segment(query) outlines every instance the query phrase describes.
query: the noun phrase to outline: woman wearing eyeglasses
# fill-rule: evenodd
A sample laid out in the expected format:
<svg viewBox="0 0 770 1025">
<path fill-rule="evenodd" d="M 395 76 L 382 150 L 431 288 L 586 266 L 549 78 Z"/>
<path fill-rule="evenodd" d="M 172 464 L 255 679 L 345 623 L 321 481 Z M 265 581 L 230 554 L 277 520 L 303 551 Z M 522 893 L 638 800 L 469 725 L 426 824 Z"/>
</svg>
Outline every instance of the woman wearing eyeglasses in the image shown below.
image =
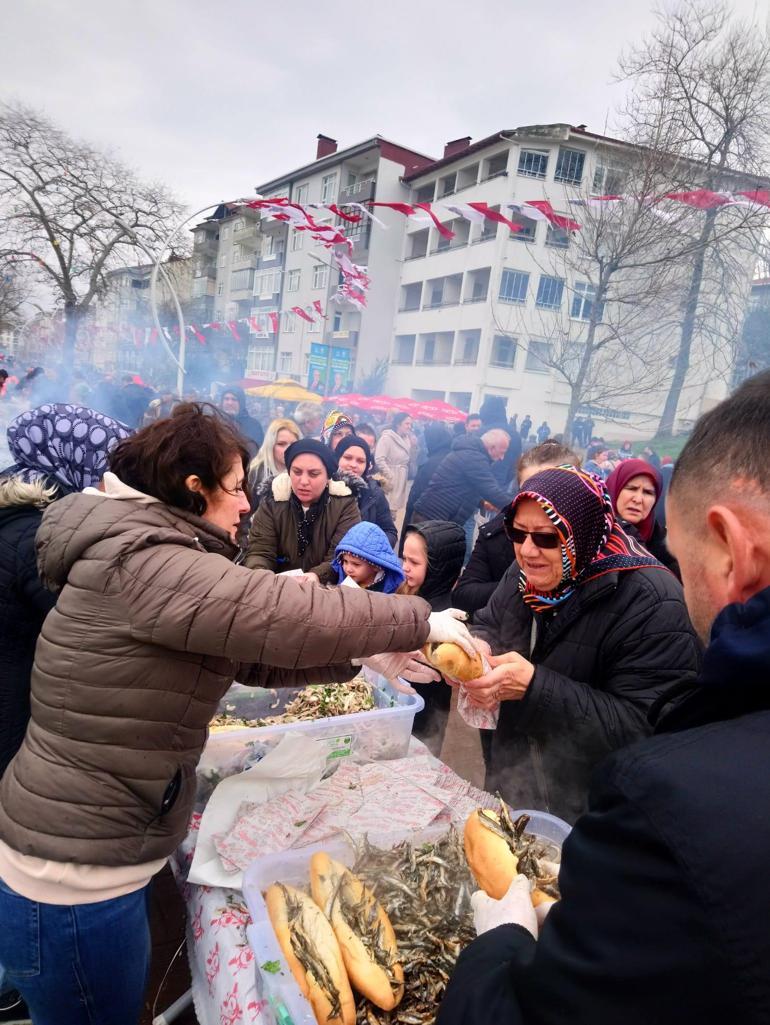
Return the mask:
<svg viewBox="0 0 770 1025">
<path fill-rule="evenodd" d="M 517 559 L 504 576 L 488 605 L 476 614 L 473 633 L 489 644 L 491 672 L 465 686 L 478 707 L 493 708 L 500 701 L 498 726 L 494 733 L 485 789 L 498 789 L 513 807 L 545 809 L 571 822 L 584 810 L 592 767 L 607 753 L 651 732 L 648 712 L 694 682 L 701 653 L 685 607 L 682 589 L 676 578 L 618 525 L 607 488 L 597 476 L 573 467 L 558 467 L 535 474 L 508 508 L 505 525 Z"/>
</svg>

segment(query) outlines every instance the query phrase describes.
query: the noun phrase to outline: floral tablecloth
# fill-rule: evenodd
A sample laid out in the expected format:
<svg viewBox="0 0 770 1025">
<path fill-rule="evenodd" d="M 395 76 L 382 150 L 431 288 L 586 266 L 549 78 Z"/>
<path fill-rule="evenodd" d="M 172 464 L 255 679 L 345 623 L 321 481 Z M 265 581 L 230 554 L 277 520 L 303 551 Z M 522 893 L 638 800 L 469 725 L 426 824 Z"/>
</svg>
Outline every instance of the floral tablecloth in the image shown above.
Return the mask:
<svg viewBox="0 0 770 1025">
<path fill-rule="evenodd" d="M 201 815 L 197 811 L 192 818 L 188 835 L 171 863 L 187 908 L 187 951 L 191 974 L 195 1010 L 200 1025 L 251 1025 L 272 1022 L 272 1016 L 257 991 L 254 956 L 246 938 L 246 927 L 251 921 L 241 891 L 189 884 L 185 881 L 195 848 Z"/>
</svg>

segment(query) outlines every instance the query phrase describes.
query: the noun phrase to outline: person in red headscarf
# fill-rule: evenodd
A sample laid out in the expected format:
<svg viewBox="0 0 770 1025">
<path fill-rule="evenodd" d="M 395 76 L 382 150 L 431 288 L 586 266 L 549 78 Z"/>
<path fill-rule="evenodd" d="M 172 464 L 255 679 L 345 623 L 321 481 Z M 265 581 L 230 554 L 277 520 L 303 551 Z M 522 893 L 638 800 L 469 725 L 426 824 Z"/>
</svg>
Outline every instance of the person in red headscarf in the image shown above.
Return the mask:
<svg viewBox="0 0 770 1025">
<path fill-rule="evenodd" d="M 638 538 L 651 554 L 681 579 L 678 564 L 667 548 L 665 527 L 655 519 L 655 509 L 664 492 L 660 470 L 641 458 L 624 459 L 607 478 L 606 485 L 611 497 L 615 513 L 626 533 Z"/>
</svg>

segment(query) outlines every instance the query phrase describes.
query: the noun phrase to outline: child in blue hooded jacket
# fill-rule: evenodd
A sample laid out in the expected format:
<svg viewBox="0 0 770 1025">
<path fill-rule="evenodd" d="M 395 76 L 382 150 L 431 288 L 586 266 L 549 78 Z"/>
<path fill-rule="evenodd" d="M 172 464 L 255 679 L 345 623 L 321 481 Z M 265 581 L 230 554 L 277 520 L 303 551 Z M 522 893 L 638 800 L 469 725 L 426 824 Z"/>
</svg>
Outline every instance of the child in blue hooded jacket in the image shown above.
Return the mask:
<svg viewBox="0 0 770 1025">
<path fill-rule="evenodd" d="M 370 591 L 388 594 L 394 593 L 403 582 L 405 578 L 400 561 L 395 553 L 387 536 L 379 526 L 370 522 L 360 522 L 351 527 L 336 546 L 332 569 L 338 574 L 338 582 L 342 583 L 347 576 L 359 586 Z"/>
</svg>

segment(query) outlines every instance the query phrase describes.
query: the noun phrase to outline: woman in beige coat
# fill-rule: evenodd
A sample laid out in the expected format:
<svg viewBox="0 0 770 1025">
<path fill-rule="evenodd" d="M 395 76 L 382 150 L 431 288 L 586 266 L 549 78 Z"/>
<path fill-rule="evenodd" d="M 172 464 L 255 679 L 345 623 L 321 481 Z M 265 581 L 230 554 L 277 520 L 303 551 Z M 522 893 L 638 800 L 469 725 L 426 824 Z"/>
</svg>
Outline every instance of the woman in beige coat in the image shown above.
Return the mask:
<svg viewBox="0 0 770 1025">
<path fill-rule="evenodd" d="M 412 431 L 412 419 L 407 413 L 398 413 L 393 417 L 392 426 L 384 430 L 376 446 L 375 459 L 378 469 L 386 479 L 388 486 L 386 492 L 391 511 L 394 518 L 406 507 L 410 472 L 415 470 L 417 444 Z"/>
</svg>

